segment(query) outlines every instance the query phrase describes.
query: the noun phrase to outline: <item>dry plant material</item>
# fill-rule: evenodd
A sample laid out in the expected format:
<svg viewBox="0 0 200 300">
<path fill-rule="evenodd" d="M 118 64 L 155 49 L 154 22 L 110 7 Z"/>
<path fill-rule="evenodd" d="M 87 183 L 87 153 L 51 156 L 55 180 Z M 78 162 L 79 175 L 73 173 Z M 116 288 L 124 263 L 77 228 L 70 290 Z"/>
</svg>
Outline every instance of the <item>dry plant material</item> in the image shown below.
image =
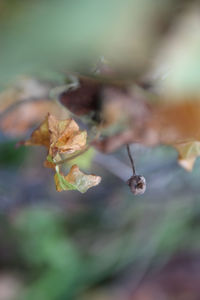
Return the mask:
<svg viewBox="0 0 200 300">
<path fill-rule="evenodd" d="M 76 122 L 72 119 L 61 120 L 57 120 L 55 116 L 48 114 L 46 118 L 42 124 L 33 132 L 30 139 L 25 142 L 25 145 L 39 145 L 47 147 L 49 152 L 48 159 L 49 161 L 50 159 L 54 162 L 60 162 L 62 154 L 71 154 L 77 151 L 83 150 L 86 146 L 87 136 L 87 131 L 80 131 L 78 126 Z"/>
<path fill-rule="evenodd" d="M 187 170 L 192 170 L 195 160 L 200 154 L 200 103 L 199 98 L 194 97 L 190 97 L 179 99 L 166 99 L 147 93 L 139 87 L 128 82 L 122 82 L 105 78 L 98 78 L 80 77 L 79 84 L 72 90 L 67 91 L 60 96 L 60 102 L 67 108 L 74 113 L 80 116 L 88 113 L 91 117 L 91 112 L 97 117 L 96 122 L 104 138 L 94 140 L 93 144 L 99 151 L 107 153 L 115 151 L 120 147 L 127 144 L 136 142 L 148 146 L 156 146 L 161 144 L 174 147 L 177 151 L 179 164 Z M 151 101 L 148 100 L 153 97 Z"/>
<path fill-rule="evenodd" d="M 71 157 L 71 154 L 82 153 L 83 149 L 88 149 L 87 144 L 87 131 L 80 131 L 78 124 L 72 119 L 61 120 L 57 120 L 55 116 L 48 114 L 46 118 L 42 124 L 33 132 L 29 140 L 25 141 L 24 145 L 30 146 L 37 145 L 44 146 L 48 149 L 48 153 L 47 158 L 44 164 L 46 167 L 50 167 L 56 169 L 55 180 L 56 187 L 58 191 L 67 190 L 77 190 L 83 193 L 93 186 L 94 186 L 100 183 L 101 179 L 99 176 L 91 175 L 86 175 L 80 171 L 77 165 L 73 165 L 69 173 L 65 177 L 60 171 L 60 167 L 66 160 L 66 159 Z M 63 160 L 62 155 L 66 155 Z"/>
<path fill-rule="evenodd" d="M 127 146 L 127 152 L 131 163 L 133 174 L 128 180 L 127 183 L 129 185 L 131 192 L 135 195 L 143 195 L 146 190 L 146 181 L 143 175 L 137 175 L 135 169 L 134 161 L 131 154 L 129 145 L 127 143 L 126 148 Z"/>
<path fill-rule="evenodd" d="M 72 88 L 70 88 L 65 91 L 59 96 L 59 100 L 63 106 L 67 107 L 70 111 L 71 112 L 79 116 L 86 115 L 90 113 L 98 110 L 98 105 L 99 105 L 98 101 L 101 85 L 98 81 L 92 78 L 85 77 L 81 77 L 77 86 Z"/>
<path fill-rule="evenodd" d="M 49 112 L 55 115 L 61 115 L 61 109 L 56 102 L 51 100 L 49 97 L 49 87 L 47 83 L 42 83 L 33 78 L 25 77 L 16 80 L 13 84 L 3 91 L 0 92 L 0 128 L 6 135 L 14 137 L 21 137 L 27 134 L 27 131 L 31 130 L 32 127 L 39 123 L 43 120 L 45 115 Z"/>
<path fill-rule="evenodd" d="M 188 98 L 169 100 L 148 93 L 132 83 L 113 80 L 106 78 L 98 78 L 80 77 L 79 84 L 73 90 L 69 90 L 60 95 L 60 102 L 68 109 L 79 116 L 86 115 L 90 118 L 93 111 L 93 116 L 99 116 L 96 118 L 97 126 L 103 135 L 103 138 L 94 140 L 92 145 L 102 152 L 108 153 L 116 150 L 120 147 L 127 144 L 136 142 L 148 146 L 156 146 L 161 144 L 174 147 L 178 152 L 178 158 L 180 165 L 187 170 L 191 170 L 194 164 L 195 160 L 200 154 L 200 103 L 199 99 L 194 97 Z M 154 97 L 151 101 L 148 99 Z"/>
<path fill-rule="evenodd" d="M 49 100 L 41 99 L 42 100 L 34 101 L 36 102 L 27 100 L 27 102 L 19 105 L 9 112 L 5 114 L 2 111 L 2 115 L 0 119 L 0 129 L 6 134 L 10 136 L 17 137 L 23 136 L 29 130 L 36 124 L 40 123 L 44 118 L 48 111 L 55 114 L 60 114 L 58 105 L 54 102 Z"/>
<path fill-rule="evenodd" d="M 193 166 L 197 157 L 200 156 L 200 141 L 187 141 L 189 142 L 185 142 L 177 144 L 175 146 L 179 154 L 178 160 L 179 164 L 187 170 L 192 172 Z"/>
<path fill-rule="evenodd" d="M 77 190 L 81 192 L 81 193 L 85 193 L 88 189 L 99 184 L 101 180 L 101 176 L 91 175 L 87 175 L 80 171 L 77 165 L 73 165 L 71 168 L 69 173 L 65 176 L 59 172 L 55 174 L 55 178 L 54 176 L 57 191 L 68 190 Z"/>
</svg>

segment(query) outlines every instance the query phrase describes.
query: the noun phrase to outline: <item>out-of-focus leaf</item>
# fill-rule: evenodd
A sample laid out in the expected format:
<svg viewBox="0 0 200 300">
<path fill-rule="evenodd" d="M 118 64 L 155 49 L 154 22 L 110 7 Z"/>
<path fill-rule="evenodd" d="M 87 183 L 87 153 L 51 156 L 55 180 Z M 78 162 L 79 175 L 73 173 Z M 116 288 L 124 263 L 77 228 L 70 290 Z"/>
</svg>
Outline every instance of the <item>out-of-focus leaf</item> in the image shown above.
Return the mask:
<svg viewBox="0 0 200 300">
<path fill-rule="evenodd" d="M 125 107 L 123 112 L 127 117 L 129 121 L 129 125 L 121 130 L 118 134 L 112 135 L 100 140 L 94 141 L 94 146 L 96 146 L 98 150 L 105 152 L 110 152 L 114 151 L 122 145 L 135 142 L 150 146 L 154 146 L 162 144 L 177 148 L 178 144 L 186 146 L 183 151 L 188 150 L 183 154 L 181 151 L 180 164 L 189 170 L 191 169 L 197 156 L 199 156 L 200 126 L 200 101 L 195 98 L 184 99 L 180 102 L 174 102 L 170 101 L 167 103 L 153 103 L 140 102 L 141 107 L 137 106 L 137 102 L 134 97 L 133 97 L 129 104 L 132 109 L 136 106 L 138 110 L 135 116 L 130 107 L 127 113 Z M 119 115 L 122 110 L 122 105 L 119 110 L 116 105 L 116 110 Z M 114 109 L 110 111 L 114 113 Z"/>
<path fill-rule="evenodd" d="M 81 193 L 85 193 L 88 189 L 99 184 L 101 180 L 101 176 L 91 175 L 87 175 L 80 171 L 77 165 L 73 165 L 70 170 L 70 171 L 67 176 L 64 176 L 64 175 L 57 172 L 55 175 L 55 182 L 57 191 L 68 190 L 77 190 L 81 192 Z"/>
<path fill-rule="evenodd" d="M 171 102 L 160 104 L 154 103 L 151 107 L 151 111 L 147 119 L 143 123 L 143 129 L 145 132 L 142 137 L 139 132 L 136 134 L 141 141 L 151 144 L 161 144 L 174 145 L 180 142 L 184 141 L 199 140 L 200 136 L 199 130 L 200 124 L 200 102 L 198 99 L 186 98 L 179 102 Z"/>
<path fill-rule="evenodd" d="M 38 101 L 27 101 L 27 103 L 23 103 L 19 105 L 8 113 L 5 114 L 0 120 L 0 128 L 6 135 L 16 137 L 20 137 L 27 133 L 27 131 L 31 129 L 34 125 L 39 123 L 43 120 L 45 115 L 49 112 L 56 114 L 56 112 L 59 112 L 59 108 L 54 101 L 45 100 L 45 99 Z"/>
<path fill-rule="evenodd" d="M 26 103 L 30 98 L 45 99 L 47 98 L 49 91 L 49 83 L 45 82 L 41 82 L 33 77 L 21 76 L 18 79 L 7 85 L 6 89 L 0 93 L 0 112 L 3 112 L 14 104 L 18 102 L 23 101 Z"/>
<path fill-rule="evenodd" d="M 49 99 L 50 82 L 39 81 L 34 78 L 28 77 L 22 77 L 10 84 L 4 91 L 0 93 L 0 129 L 7 135 L 16 137 L 25 135 L 29 129 L 31 129 L 35 124 L 40 124 L 48 112 L 52 113 L 56 116 L 61 115 L 64 117 L 68 116 L 67 112 L 62 110 L 63 113 L 61 113 L 61 109 L 53 99 Z"/>
<path fill-rule="evenodd" d="M 176 144 L 175 147 L 179 154 L 178 161 L 179 159 L 179 164 L 187 170 L 190 171 L 192 170 L 194 164 L 197 157 L 200 156 L 200 141 L 190 141 L 188 142 Z"/>
<path fill-rule="evenodd" d="M 91 113 L 92 112 L 97 110 L 100 104 L 100 94 L 101 82 L 100 82 L 94 78 L 85 77 L 81 77 L 78 79 L 77 77 L 77 82 L 76 86 L 73 87 L 73 89 L 66 89 L 59 97 L 59 99 L 63 106 L 64 106 L 68 109 L 73 113 L 79 116 Z"/>
</svg>

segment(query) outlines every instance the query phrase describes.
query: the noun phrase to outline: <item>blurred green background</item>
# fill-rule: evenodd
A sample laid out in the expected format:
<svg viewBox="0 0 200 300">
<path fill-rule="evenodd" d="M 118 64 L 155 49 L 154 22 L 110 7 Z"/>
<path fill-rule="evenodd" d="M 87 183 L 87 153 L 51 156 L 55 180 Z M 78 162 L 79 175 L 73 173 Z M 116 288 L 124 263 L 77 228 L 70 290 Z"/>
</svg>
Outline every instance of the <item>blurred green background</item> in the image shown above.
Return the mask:
<svg viewBox="0 0 200 300">
<path fill-rule="evenodd" d="M 102 183 L 83 195 L 75 191 L 58 193 L 54 190 L 53 173 L 43 167 L 45 152 L 40 149 L 15 148 L 16 144 L 22 137 L 8 135 L 2 131 L 0 137 L 0 300 L 169 300 L 200 300 L 200 255 L 200 203 L 199 192 L 200 161 L 198 159 L 192 173 L 186 173 L 176 162 L 177 155 L 175 151 L 165 146 L 147 148 L 137 144 L 131 146 L 138 171 L 147 178 L 147 192 L 141 197 L 132 195 L 125 182 L 132 174 L 125 148 L 108 155 L 104 155 L 95 151 L 78 158 L 78 162 L 84 169 L 102 176 Z M 200 85 L 199 50 L 200 40 L 199 7 L 197 1 L 140 0 L 86 0 L 34 1 L 0 0 L 0 85 L 2 91 L 23 76 L 32 76 L 46 84 L 48 93 L 65 83 L 68 71 L 90 72 L 103 55 L 120 78 L 131 78 L 136 82 L 140 79 L 152 83 L 153 89 L 163 95 L 184 95 L 191 92 L 198 95 Z M 30 135 L 28 130 L 24 136 Z"/>
<path fill-rule="evenodd" d="M 126 176 L 131 171 L 125 149 L 109 155 L 96 154 L 93 158 L 92 169 L 103 177 L 102 184 L 83 195 L 76 192 L 69 192 L 57 193 L 54 188 L 53 177 L 42 165 L 44 152 L 38 153 L 38 149 L 28 150 L 20 147 L 17 151 L 13 146 L 13 142 L 3 142 L 1 150 L 1 212 L 0 219 L 1 225 L 0 236 L 1 240 L 0 255 L 0 299 L 115 299 L 119 293 L 119 299 L 155 299 L 154 282 L 159 286 L 158 290 L 163 289 L 169 299 L 180 299 L 173 298 L 175 293 L 181 294 L 188 290 L 188 280 L 194 283 L 194 287 L 190 288 L 191 295 L 198 293 L 198 287 L 195 283 L 199 277 L 199 236 L 200 228 L 199 217 L 200 213 L 199 196 L 199 160 L 195 166 L 193 173 L 187 173 L 176 164 L 176 152 L 163 146 L 150 150 L 137 145 L 130 148 L 134 151 L 138 170 L 145 174 L 148 186 L 146 194 L 141 197 L 132 195 L 123 181 L 112 174 L 112 166 L 111 161 L 115 159 L 115 165 L 123 163 L 125 168 L 120 172 Z M 102 157 L 108 167 L 107 171 L 101 163 Z M 146 291 L 146 284 L 150 285 L 150 291 Z M 144 296 L 137 295 L 142 289 Z M 164 275 L 164 281 L 158 282 Z M 7 294 L 8 298 L 4 298 L 3 293 Z M 172 275 L 168 275 L 168 267 Z M 9 289 L 13 291 L 9 297 Z M 7 155 L 2 153 L 6 150 Z"/>
</svg>

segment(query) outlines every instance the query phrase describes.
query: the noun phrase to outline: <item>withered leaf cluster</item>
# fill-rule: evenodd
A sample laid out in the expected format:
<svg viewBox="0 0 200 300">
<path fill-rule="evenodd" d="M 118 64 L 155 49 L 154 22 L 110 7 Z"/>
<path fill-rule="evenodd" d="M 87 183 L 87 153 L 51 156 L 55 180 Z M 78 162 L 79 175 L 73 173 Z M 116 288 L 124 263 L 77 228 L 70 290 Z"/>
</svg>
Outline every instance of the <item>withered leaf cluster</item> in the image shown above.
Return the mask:
<svg viewBox="0 0 200 300">
<path fill-rule="evenodd" d="M 102 134 L 103 138 L 94 140 L 93 144 L 99 151 L 106 152 L 113 152 L 123 145 L 133 143 L 140 143 L 147 146 L 167 145 L 172 147 L 178 151 L 178 163 L 187 170 L 191 171 L 197 157 L 200 156 L 200 100 L 196 97 L 183 97 L 180 99 L 170 99 L 161 97 L 143 89 L 138 85 L 128 82 L 106 80 L 101 78 L 95 78 L 80 77 L 79 86 L 72 91 L 66 91 L 60 95 L 60 102 L 70 111 L 74 114 L 81 116 L 89 115 L 98 116 L 97 125 Z M 82 94 L 85 101 L 82 104 Z M 87 110 L 81 108 L 87 107 Z"/>
<path fill-rule="evenodd" d="M 101 179 L 99 176 L 93 175 L 86 175 L 80 171 L 77 165 L 72 166 L 69 173 L 65 177 L 60 171 L 60 167 L 66 160 L 68 158 L 73 154 L 78 153 L 86 148 L 87 140 L 87 131 L 80 131 L 78 124 L 72 119 L 61 120 L 57 120 L 55 116 L 48 114 L 44 121 L 32 134 L 29 140 L 25 141 L 23 145 L 30 146 L 36 145 L 45 146 L 48 150 L 47 160 L 43 163 L 47 167 L 54 168 L 56 172 L 55 177 L 55 182 L 57 191 L 68 190 L 77 190 L 83 193 L 87 191 L 91 187 L 96 185 L 100 183 Z"/>
</svg>

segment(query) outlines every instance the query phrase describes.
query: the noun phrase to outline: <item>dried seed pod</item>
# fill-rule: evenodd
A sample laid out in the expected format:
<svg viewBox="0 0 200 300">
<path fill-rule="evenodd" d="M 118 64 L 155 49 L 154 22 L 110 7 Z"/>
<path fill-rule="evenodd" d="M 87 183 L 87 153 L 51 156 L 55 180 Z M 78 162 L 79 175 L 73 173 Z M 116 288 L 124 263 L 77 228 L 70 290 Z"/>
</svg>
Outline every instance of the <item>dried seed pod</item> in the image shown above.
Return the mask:
<svg viewBox="0 0 200 300">
<path fill-rule="evenodd" d="M 135 195 L 141 195 L 145 192 L 146 188 L 146 181 L 144 177 L 145 176 L 139 175 L 133 175 L 127 182 L 128 186 L 129 185 L 131 192 Z"/>
</svg>

